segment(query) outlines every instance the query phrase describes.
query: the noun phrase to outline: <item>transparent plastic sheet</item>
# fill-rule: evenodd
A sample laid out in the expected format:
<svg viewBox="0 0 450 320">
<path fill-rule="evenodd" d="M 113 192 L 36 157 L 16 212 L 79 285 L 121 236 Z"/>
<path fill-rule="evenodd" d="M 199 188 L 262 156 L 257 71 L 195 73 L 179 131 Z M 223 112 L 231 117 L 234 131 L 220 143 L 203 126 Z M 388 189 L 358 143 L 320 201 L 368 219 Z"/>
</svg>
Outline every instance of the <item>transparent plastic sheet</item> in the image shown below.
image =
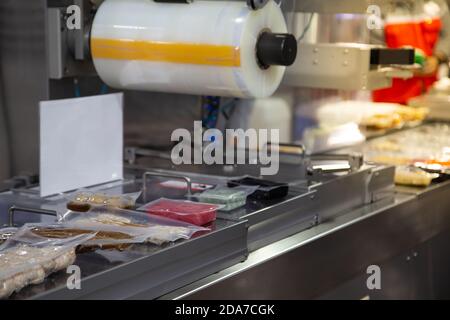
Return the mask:
<svg viewBox="0 0 450 320">
<path fill-rule="evenodd" d="M 402 132 L 395 133 L 388 136 L 372 140 L 365 145 L 363 151 L 367 160 L 379 163 L 397 165 L 412 165 L 418 162 L 428 164 L 438 164 L 445 168 L 446 164 L 450 168 L 450 126 L 446 124 L 437 124 L 433 125 L 428 125 Z"/>
<path fill-rule="evenodd" d="M 81 212 L 85 212 L 89 211 L 92 207 L 99 206 L 103 206 L 122 209 L 132 209 L 136 206 L 136 201 L 142 193 L 140 192 L 131 193 L 125 194 L 113 195 L 107 194 L 103 192 L 97 192 L 89 190 L 79 190 L 66 196 L 67 202 L 67 209 L 74 211 Z"/>
<path fill-rule="evenodd" d="M 399 184 L 425 187 L 431 184 L 433 180 L 441 177 L 445 177 L 450 167 L 450 126 L 446 124 L 432 124 L 423 126 L 406 131 L 399 132 L 383 137 L 371 140 L 366 143 L 363 148 L 363 152 L 366 160 L 378 163 L 397 166 L 396 171 L 395 182 Z"/>
<path fill-rule="evenodd" d="M 242 97 L 266 97 L 272 95 L 280 84 L 286 68 L 281 66 L 272 66 L 266 69 L 260 67 L 255 53 L 256 43 L 261 33 L 266 30 L 276 33 L 287 33 L 287 28 L 282 11 L 274 1 L 269 1 L 261 10 L 250 10 L 244 1 L 195 1 L 189 5 L 174 3 L 169 5 L 145 0 L 109 0 L 102 3 L 94 19 L 91 35 L 91 50 L 95 67 L 99 75 L 105 83 L 114 88 L 206 95 Z"/>
<path fill-rule="evenodd" d="M 87 245 L 108 248 L 123 249 L 125 244 L 142 243 L 150 243 L 159 245 L 183 239 L 190 239 L 195 233 L 200 232 L 210 231 L 210 229 L 200 227 L 190 224 L 136 211 L 99 207 L 95 207 L 86 213 L 72 212 L 68 212 L 60 223 L 65 228 L 76 230 L 89 230 L 97 232 L 97 236 L 85 244 Z"/>
<path fill-rule="evenodd" d="M 187 186 L 186 182 L 181 181 L 177 180 L 164 180 L 166 181 L 159 182 L 159 186 L 163 188 L 167 188 L 185 191 L 187 191 Z M 200 192 L 214 187 L 214 185 L 201 183 L 191 183 L 191 188 L 193 192 Z"/>
<path fill-rule="evenodd" d="M 161 198 L 151 202 L 137 209 L 151 214 L 185 222 L 200 226 L 208 224 L 216 219 L 217 210 L 223 208 L 223 206 L 212 204 L 196 202 L 185 200 L 176 200 Z"/>
<path fill-rule="evenodd" d="M 62 270 L 73 264 L 76 258 L 76 247 L 92 238 L 95 234 L 93 233 L 83 234 L 72 237 L 57 239 L 39 236 L 31 231 L 33 227 L 29 225 L 25 225 L 20 229 L 4 243 L 0 247 L 0 299 L 6 298 L 30 284 L 38 284 L 44 281 L 46 277 L 52 273 Z"/>
<path fill-rule="evenodd" d="M 200 202 L 224 205 L 218 210 L 225 211 L 230 211 L 240 207 L 245 206 L 248 196 L 255 192 L 258 188 L 258 186 L 239 186 L 231 188 L 226 186 L 218 186 L 214 188 L 204 191 L 204 192 L 192 195 L 191 197 L 198 199 Z"/>
</svg>

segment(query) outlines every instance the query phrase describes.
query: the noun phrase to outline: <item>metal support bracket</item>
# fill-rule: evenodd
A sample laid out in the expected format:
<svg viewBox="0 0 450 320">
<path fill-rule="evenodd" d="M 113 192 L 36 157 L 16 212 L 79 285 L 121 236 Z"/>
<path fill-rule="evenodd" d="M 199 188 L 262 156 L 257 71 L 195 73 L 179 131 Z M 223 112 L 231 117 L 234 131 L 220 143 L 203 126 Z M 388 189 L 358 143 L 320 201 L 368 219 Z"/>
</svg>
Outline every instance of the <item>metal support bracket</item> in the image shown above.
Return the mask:
<svg viewBox="0 0 450 320">
<path fill-rule="evenodd" d="M 394 165 L 387 167 L 381 167 L 373 168 L 368 176 L 367 176 L 365 184 L 365 203 L 369 204 L 390 196 L 393 196 L 395 191 L 394 187 L 395 187 L 394 181 L 395 169 Z"/>
</svg>

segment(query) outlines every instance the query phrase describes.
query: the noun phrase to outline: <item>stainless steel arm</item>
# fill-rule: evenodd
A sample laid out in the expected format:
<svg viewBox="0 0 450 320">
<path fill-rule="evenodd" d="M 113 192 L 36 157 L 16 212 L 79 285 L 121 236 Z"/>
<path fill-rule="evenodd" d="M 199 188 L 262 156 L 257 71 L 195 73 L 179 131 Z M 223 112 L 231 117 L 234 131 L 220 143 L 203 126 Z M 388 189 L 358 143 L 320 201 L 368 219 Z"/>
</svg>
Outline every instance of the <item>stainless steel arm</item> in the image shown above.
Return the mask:
<svg viewBox="0 0 450 320">
<path fill-rule="evenodd" d="M 314 155 L 310 157 L 310 164 L 306 167 L 307 175 L 311 176 L 323 173 L 353 172 L 361 168 L 364 163 L 364 159 L 362 153 L 352 153 L 348 154 L 328 154 Z M 331 163 L 322 163 L 314 164 L 314 162 L 321 162 L 325 161 Z M 333 161 L 337 161 L 334 164 Z"/>
</svg>

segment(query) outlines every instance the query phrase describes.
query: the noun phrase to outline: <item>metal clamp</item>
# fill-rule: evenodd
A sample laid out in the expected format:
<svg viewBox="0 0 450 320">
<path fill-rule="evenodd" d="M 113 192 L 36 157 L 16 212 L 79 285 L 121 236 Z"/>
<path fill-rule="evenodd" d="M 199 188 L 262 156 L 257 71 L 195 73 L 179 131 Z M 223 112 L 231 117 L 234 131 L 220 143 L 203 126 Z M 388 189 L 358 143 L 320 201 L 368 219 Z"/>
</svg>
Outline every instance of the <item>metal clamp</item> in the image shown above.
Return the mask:
<svg viewBox="0 0 450 320">
<path fill-rule="evenodd" d="M 353 172 L 360 169 L 364 163 L 364 159 L 362 153 L 356 153 L 344 154 L 329 154 L 315 155 L 310 157 L 311 162 L 307 167 L 307 176 L 314 176 L 318 174 L 325 173 Z M 314 161 L 345 161 L 345 163 L 318 164 L 316 165 L 313 164 Z"/>
<path fill-rule="evenodd" d="M 306 154 L 306 149 L 304 145 L 300 144 L 295 144 L 279 143 L 279 144 L 275 146 L 278 148 L 279 154 L 283 154 L 297 156 L 301 158 L 304 158 Z M 271 150 L 273 144 L 269 143 L 267 145 L 269 150 Z"/>
<path fill-rule="evenodd" d="M 25 208 L 21 207 L 11 206 L 8 211 L 9 213 L 9 225 L 10 227 L 14 227 L 14 216 L 17 211 L 27 213 L 32 213 L 42 215 L 55 216 L 56 218 L 57 214 L 55 211 L 40 209 Z"/>
<path fill-rule="evenodd" d="M 187 191 L 188 195 L 192 195 L 192 183 L 190 178 L 185 176 L 175 174 L 167 173 L 156 172 L 148 171 L 143 174 L 143 196 L 145 203 L 147 200 L 146 201 L 147 193 L 147 177 L 151 176 L 154 177 L 171 178 L 185 181 L 187 185 Z"/>
<path fill-rule="evenodd" d="M 39 179 L 38 175 L 23 175 L 19 176 L 16 176 L 4 181 L 0 181 L 0 192 L 9 191 L 21 190 L 25 190 L 38 186 L 38 183 Z"/>
</svg>

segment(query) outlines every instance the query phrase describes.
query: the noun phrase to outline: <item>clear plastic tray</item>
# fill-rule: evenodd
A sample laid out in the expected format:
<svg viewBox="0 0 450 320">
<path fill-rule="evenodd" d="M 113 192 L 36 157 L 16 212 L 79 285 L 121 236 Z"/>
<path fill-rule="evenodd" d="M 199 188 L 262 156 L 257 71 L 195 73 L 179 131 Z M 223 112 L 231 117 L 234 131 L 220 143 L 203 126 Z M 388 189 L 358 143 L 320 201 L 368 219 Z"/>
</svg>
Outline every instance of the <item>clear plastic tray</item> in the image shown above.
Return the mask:
<svg viewBox="0 0 450 320">
<path fill-rule="evenodd" d="M 244 206 L 246 203 L 247 197 L 255 191 L 259 186 L 246 187 L 248 186 L 243 186 L 231 188 L 223 186 L 219 186 L 215 188 L 207 190 L 201 193 L 193 195 L 193 197 L 197 198 L 199 201 L 207 203 L 220 204 L 224 206 L 219 210 L 224 211 L 230 211 L 237 208 Z"/>
</svg>

